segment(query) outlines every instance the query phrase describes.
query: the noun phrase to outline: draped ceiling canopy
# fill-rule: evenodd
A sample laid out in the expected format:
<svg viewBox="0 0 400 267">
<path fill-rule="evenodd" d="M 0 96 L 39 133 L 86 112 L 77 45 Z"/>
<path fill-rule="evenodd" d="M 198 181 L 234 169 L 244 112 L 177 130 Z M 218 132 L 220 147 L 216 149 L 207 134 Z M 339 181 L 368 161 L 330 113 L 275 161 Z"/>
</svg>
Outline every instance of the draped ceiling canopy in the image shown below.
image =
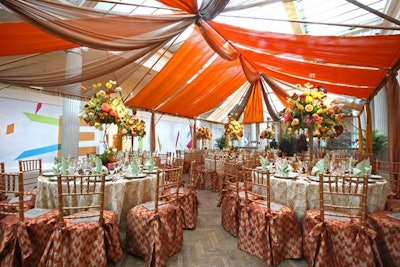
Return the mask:
<svg viewBox="0 0 400 267">
<path fill-rule="evenodd" d="M 393 17 L 352 0 L 342 1 L 372 14 L 383 22 L 380 27 L 364 25 L 360 28 L 380 30 L 380 34 L 365 36 L 330 36 L 282 33 L 252 29 L 218 21 L 218 17 L 226 13 L 243 10 L 278 2 L 289 3 L 293 1 L 254 1 L 203 0 L 199 8 L 196 0 L 158 0 L 168 12 L 157 14 L 144 14 L 124 13 L 94 9 L 98 2 L 115 5 L 115 1 L 79 1 L 83 5 L 77 6 L 51 0 L 2 0 L 1 5 L 17 17 L 0 23 L 2 37 L 0 53 L 0 83 L 10 85 L 39 88 L 45 91 L 59 93 L 66 96 L 89 97 L 95 93 L 89 84 L 107 79 L 115 80 L 124 87 L 127 105 L 145 110 L 191 118 L 201 118 L 214 121 L 224 121 L 228 113 L 241 115 L 244 123 L 262 122 L 267 120 L 266 116 L 275 121 L 279 120 L 278 113 L 296 84 L 312 83 L 327 88 L 329 94 L 335 94 L 338 102 L 343 102 L 349 107 L 360 111 L 389 80 L 390 75 L 395 76 L 399 68 L 400 50 L 400 23 L 397 16 Z M 74 49 L 84 47 L 82 51 L 82 70 L 72 72 L 66 66 L 66 50 Z M 158 54 L 169 56 L 169 60 L 155 74 L 150 67 L 144 75 L 142 65 Z M 171 55 L 168 47 L 190 28 L 189 36 Z M 132 74 L 143 73 L 142 77 L 132 81 Z M 223 114 L 217 110 L 223 106 L 228 112 Z M 145 80 L 145 85 L 136 86 Z"/>
</svg>

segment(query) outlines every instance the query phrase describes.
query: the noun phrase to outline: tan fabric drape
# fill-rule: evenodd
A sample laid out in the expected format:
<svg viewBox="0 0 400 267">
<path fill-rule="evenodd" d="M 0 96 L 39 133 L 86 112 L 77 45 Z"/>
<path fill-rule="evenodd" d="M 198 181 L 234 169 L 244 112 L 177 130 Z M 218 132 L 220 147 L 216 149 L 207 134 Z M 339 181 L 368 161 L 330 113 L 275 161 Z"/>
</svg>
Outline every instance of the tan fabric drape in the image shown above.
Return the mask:
<svg viewBox="0 0 400 267">
<path fill-rule="evenodd" d="M 150 151 L 153 152 L 156 150 L 156 141 L 155 124 L 155 113 L 153 112 L 151 113 L 150 130 Z"/>
<path fill-rule="evenodd" d="M 367 103 L 365 104 L 366 120 L 366 152 L 369 153 L 373 153 L 372 148 L 372 116 L 370 107 L 369 103 Z"/>
<path fill-rule="evenodd" d="M 361 118 L 359 114 L 357 118 L 358 122 L 358 145 L 359 151 L 360 153 L 364 152 L 364 142 L 363 131 L 362 129 Z"/>
<path fill-rule="evenodd" d="M 394 162 L 400 162 L 400 142 L 399 138 L 400 128 L 400 88 L 399 83 L 396 78 L 396 72 L 392 72 L 387 81 L 386 86 L 388 109 L 389 118 L 381 118 L 388 120 L 388 141 L 389 161 Z"/>
<path fill-rule="evenodd" d="M 192 136 L 193 148 L 196 149 L 197 149 L 197 140 L 196 136 L 197 126 L 197 121 L 195 117 L 194 120 L 193 130 L 192 130 L 193 132 Z"/>
</svg>

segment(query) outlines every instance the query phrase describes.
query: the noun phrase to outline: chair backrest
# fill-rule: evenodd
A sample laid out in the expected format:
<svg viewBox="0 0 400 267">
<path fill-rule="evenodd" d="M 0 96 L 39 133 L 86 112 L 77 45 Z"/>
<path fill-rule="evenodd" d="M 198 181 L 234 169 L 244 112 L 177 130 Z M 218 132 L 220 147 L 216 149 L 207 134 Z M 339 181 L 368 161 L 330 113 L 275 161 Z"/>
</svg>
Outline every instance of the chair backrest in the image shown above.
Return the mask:
<svg viewBox="0 0 400 267">
<path fill-rule="evenodd" d="M 17 173 L 0 173 L 0 201 L 0 218 L 6 216 L 19 216 L 20 221 L 24 221 L 24 192 L 23 177 L 21 172 Z"/>
<path fill-rule="evenodd" d="M 251 172 L 250 179 L 244 180 L 245 186 L 245 203 L 254 202 L 266 206 L 269 213 L 271 209 L 271 204 L 270 195 L 271 197 L 270 188 L 270 174 L 269 170 L 253 169 Z"/>
<path fill-rule="evenodd" d="M 376 160 L 376 174 L 378 174 L 390 179 L 391 189 L 391 191 L 397 195 L 399 198 L 400 196 L 400 162 L 393 162 Z"/>
<path fill-rule="evenodd" d="M 86 213 L 79 215 L 79 218 L 86 220 L 98 220 L 101 226 L 103 223 L 104 200 L 105 180 L 105 174 L 93 175 L 63 175 L 59 174 L 57 178 L 58 188 L 58 199 L 59 221 L 60 224 L 64 224 L 64 219 L 76 219 L 75 213 L 86 211 Z"/>
<path fill-rule="evenodd" d="M 42 159 L 34 159 L 30 160 L 19 160 L 19 171 L 23 173 L 24 185 L 26 190 L 32 189 L 37 186 L 37 180 L 38 176 L 42 175 Z"/>
<path fill-rule="evenodd" d="M 367 210 L 368 177 L 367 175 L 363 176 L 341 175 L 337 175 L 322 173 L 319 177 L 319 188 L 320 216 L 323 221 L 329 216 L 340 217 L 343 219 L 359 218 L 361 227 L 365 225 Z"/>
<path fill-rule="evenodd" d="M 176 150 L 175 157 L 178 158 L 184 158 L 184 151 L 182 150 Z"/>
<path fill-rule="evenodd" d="M 182 167 L 183 169 L 184 163 L 184 159 L 182 158 L 174 158 L 173 161 L 172 167 Z"/>
<path fill-rule="evenodd" d="M 189 173 L 189 188 L 193 190 L 195 190 L 196 186 L 195 184 L 196 178 L 196 161 L 194 160 L 192 160 L 190 164 Z"/>
<path fill-rule="evenodd" d="M 225 161 L 224 164 L 224 173 L 225 181 L 227 189 L 233 190 L 237 192 L 238 194 L 239 190 L 239 166 L 236 162 L 230 161 Z"/>
<path fill-rule="evenodd" d="M 182 173 L 183 175 L 182 167 L 176 167 L 178 168 L 158 169 L 157 172 L 156 182 L 155 201 L 155 205 L 154 209 L 155 213 L 158 213 L 160 203 L 165 204 L 177 201 L 179 197 L 179 188 L 182 182 Z"/>
</svg>

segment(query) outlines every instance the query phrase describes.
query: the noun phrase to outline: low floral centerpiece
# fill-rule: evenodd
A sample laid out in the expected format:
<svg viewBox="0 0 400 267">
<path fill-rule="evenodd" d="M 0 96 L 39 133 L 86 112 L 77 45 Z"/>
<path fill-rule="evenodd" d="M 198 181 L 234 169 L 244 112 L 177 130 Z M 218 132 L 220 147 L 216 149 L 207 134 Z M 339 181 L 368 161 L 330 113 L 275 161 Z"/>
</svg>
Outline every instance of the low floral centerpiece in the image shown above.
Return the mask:
<svg viewBox="0 0 400 267">
<path fill-rule="evenodd" d="M 269 128 L 264 129 L 260 134 L 259 138 L 262 139 L 271 139 L 273 138 L 275 134 L 272 128 L 268 127 Z"/>
<path fill-rule="evenodd" d="M 211 130 L 209 128 L 202 126 L 200 127 L 198 127 L 196 131 L 196 139 L 201 140 L 211 140 L 212 136 Z"/>
</svg>

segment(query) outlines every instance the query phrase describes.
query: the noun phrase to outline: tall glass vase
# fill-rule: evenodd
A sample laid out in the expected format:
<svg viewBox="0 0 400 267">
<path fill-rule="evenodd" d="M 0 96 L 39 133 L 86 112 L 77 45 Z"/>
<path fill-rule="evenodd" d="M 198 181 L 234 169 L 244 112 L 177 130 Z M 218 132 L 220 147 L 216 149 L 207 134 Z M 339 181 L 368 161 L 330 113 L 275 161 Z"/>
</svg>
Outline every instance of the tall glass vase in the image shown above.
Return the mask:
<svg viewBox="0 0 400 267">
<path fill-rule="evenodd" d="M 313 158 L 314 154 L 313 139 L 313 134 L 314 128 L 312 124 L 309 126 L 308 127 L 309 145 L 309 166 L 308 170 L 310 174 L 313 164 L 314 160 Z"/>
</svg>

